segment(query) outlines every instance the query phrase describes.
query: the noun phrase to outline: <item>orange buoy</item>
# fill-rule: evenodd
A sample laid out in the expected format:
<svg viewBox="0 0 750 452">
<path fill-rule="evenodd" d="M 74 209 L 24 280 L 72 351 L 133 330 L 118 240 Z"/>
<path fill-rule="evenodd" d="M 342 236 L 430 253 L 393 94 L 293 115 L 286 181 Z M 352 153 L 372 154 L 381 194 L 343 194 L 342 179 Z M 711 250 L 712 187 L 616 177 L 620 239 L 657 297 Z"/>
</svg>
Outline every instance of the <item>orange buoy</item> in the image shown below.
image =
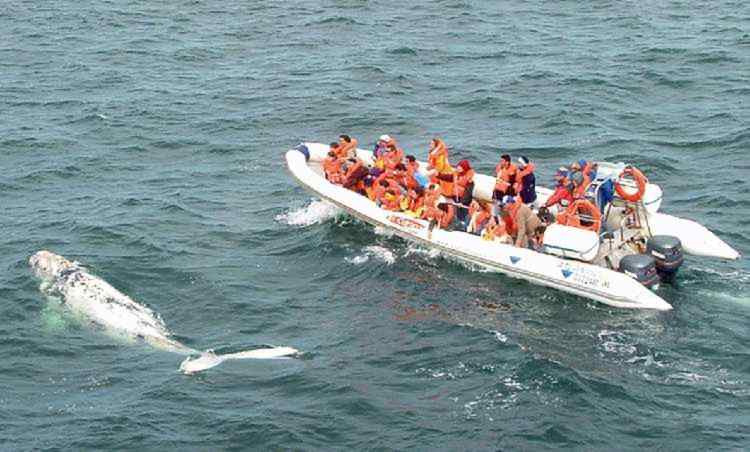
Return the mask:
<svg viewBox="0 0 750 452">
<path fill-rule="evenodd" d="M 598 233 L 601 226 L 601 214 L 598 208 L 588 200 L 584 199 L 578 199 L 571 204 L 564 212 L 558 215 L 556 220 L 559 224 L 578 228 L 586 230 L 590 230 Z M 584 221 L 592 223 L 589 225 L 583 225 L 581 215 L 588 216 Z"/>
<path fill-rule="evenodd" d="M 615 185 L 615 189 L 618 195 L 624 200 L 632 202 L 636 202 L 641 200 L 645 192 L 646 186 L 648 182 L 647 178 L 635 167 L 627 166 L 620 175 Z M 620 183 L 620 182 L 624 176 L 629 176 L 636 182 L 637 188 L 637 193 L 627 193 Z"/>
</svg>

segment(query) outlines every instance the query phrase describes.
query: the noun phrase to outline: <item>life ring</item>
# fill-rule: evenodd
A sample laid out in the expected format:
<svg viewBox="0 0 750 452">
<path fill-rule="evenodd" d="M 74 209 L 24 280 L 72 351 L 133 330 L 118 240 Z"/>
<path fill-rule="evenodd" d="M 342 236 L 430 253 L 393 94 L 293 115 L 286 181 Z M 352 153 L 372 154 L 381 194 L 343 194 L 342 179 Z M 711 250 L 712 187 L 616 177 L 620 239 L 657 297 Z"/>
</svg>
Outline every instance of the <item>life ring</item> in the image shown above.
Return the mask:
<svg viewBox="0 0 750 452">
<path fill-rule="evenodd" d="M 584 199 L 578 199 L 571 204 L 565 211 L 557 216 L 557 223 L 564 225 L 592 231 L 599 233 L 601 225 L 601 214 L 598 208 L 588 200 Z M 592 223 L 589 225 L 582 224 L 581 214 L 587 216 L 586 221 Z"/>
<path fill-rule="evenodd" d="M 647 178 L 637 168 L 629 166 L 625 168 L 618 178 L 618 179 L 615 185 L 615 189 L 618 195 L 624 200 L 632 202 L 636 202 L 641 200 L 645 192 L 646 186 L 648 182 Z M 621 179 L 625 176 L 629 176 L 637 183 L 637 193 L 627 193 L 620 183 Z"/>
</svg>

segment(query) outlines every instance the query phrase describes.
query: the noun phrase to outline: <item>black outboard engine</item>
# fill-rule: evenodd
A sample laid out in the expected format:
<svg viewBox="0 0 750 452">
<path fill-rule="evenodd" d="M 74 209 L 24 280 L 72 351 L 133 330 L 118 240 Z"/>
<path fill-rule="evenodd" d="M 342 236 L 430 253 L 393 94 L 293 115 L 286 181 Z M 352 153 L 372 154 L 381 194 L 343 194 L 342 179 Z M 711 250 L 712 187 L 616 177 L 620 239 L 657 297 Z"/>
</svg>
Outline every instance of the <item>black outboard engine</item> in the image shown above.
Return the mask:
<svg viewBox="0 0 750 452">
<path fill-rule="evenodd" d="M 662 279 L 669 281 L 674 277 L 684 260 L 682 246 L 679 238 L 673 236 L 663 235 L 656 235 L 649 239 L 647 245 L 647 253 L 655 258 L 657 270 Z"/>
<path fill-rule="evenodd" d="M 622 272 L 632 277 L 647 287 L 651 287 L 659 283 L 660 280 L 657 272 L 655 259 L 651 255 L 637 254 L 624 256 L 620 261 L 619 270 Z"/>
</svg>

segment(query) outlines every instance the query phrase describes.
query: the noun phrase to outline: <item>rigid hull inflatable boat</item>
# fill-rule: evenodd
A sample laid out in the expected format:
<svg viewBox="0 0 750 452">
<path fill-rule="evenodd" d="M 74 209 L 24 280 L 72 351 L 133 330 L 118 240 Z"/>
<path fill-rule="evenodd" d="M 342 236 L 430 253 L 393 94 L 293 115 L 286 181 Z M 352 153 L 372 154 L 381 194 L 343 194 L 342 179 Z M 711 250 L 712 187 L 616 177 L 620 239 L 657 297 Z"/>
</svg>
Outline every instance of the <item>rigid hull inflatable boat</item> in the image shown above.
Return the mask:
<svg viewBox="0 0 750 452">
<path fill-rule="evenodd" d="M 731 259 L 739 258 L 739 254 L 707 229 L 695 222 L 659 213 L 662 191 L 657 185 L 647 183 L 639 201 L 634 203 L 616 197 L 607 204 L 601 227 L 602 233 L 552 223 L 546 228 L 542 252 L 501 243 L 489 242 L 478 236 L 461 231 L 440 229 L 429 222 L 404 213 L 382 209 L 367 197 L 338 185 L 332 184 L 325 178 L 321 165 L 331 147 L 318 143 L 303 143 L 286 153 L 286 161 L 291 174 L 306 189 L 364 222 L 380 227 L 403 238 L 438 250 L 457 259 L 536 284 L 550 287 L 616 307 L 664 310 L 670 310 L 672 306 L 650 289 L 659 285 L 659 275 L 670 278 L 682 262 L 682 253 Z M 473 198 L 487 201 L 491 200 L 495 177 L 477 174 L 474 178 Z M 594 182 L 589 189 L 594 195 L 598 184 L 620 174 L 625 165 L 601 162 Z M 551 190 L 538 186 L 536 204 L 541 205 L 551 194 Z M 357 157 L 370 166 L 373 161 L 372 152 L 357 149 Z M 421 171 L 426 167 L 420 163 Z"/>
</svg>

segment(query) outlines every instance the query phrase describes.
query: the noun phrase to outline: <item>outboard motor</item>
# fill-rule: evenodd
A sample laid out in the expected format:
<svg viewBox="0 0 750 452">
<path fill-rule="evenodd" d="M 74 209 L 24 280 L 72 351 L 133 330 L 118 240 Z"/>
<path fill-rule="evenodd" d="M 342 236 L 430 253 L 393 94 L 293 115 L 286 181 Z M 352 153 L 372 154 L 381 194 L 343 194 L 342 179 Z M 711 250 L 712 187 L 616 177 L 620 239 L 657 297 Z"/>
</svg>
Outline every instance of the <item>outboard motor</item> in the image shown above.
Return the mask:
<svg viewBox="0 0 750 452">
<path fill-rule="evenodd" d="M 682 246 L 679 238 L 673 236 L 663 235 L 655 235 L 648 240 L 647 247 L 647 253 L 655 258 L 657 271 L 663 279 L 668 280 L 673 279 L 684 260 Z"/>
<path fill-rule="evenodd" d="M 619 269 L 622 272 L 632 277 L 647 287 L 651 288 L 653 286 L 659 283 L 660 279 L 657 273 L 656 264 L 654 257 L 642 254 L 634 254 L 623 257 L 620 262 Z"/>
</svg>

